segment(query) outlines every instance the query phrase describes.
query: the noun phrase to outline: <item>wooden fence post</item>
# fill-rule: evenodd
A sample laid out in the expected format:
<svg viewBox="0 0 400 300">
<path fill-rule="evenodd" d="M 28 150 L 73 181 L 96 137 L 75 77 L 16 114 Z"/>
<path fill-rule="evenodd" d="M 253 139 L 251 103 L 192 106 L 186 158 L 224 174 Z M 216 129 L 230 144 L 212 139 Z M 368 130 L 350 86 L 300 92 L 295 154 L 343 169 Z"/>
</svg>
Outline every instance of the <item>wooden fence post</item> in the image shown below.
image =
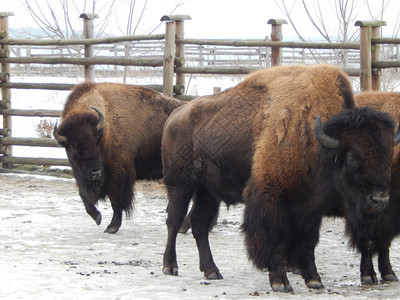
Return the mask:
<svg viewBox="0 0 400 300">
<path fill-rule="evenodd" d="M 166 32 L 164 49 L 163 68 L 163 95 L 173 97 L 173 82 L 174 72 L 175 50 L 175 21 L 166 21 Z M 160 19 L 163 21 L 163 18 Z"/>
<path fill-rule="evenodd" d="M 270 19 L 267 24 L 271 24 L 271 41 L 282 41 L 283 37 L 282 32 L 282 24 L 287 24 L 287 21 L 284 19 Z M 272 47 L 271 52 L 271 67 L 281 65 L 282 61 L 282 51 L 280 47 Z"/>
<path fill-rule="evenodd" d="M 83 38 L 86 39 L 90 39 L 94 38 L 94 19 L 99 17 L 98 16 L 97 14 L 84 13 L 79 16 L 83 19 Z M 94 66 L 92 65 L 85 64 L 84 69 L 84 76 L 85 80 L 95 81 L 94 80 Z M 84 48 L 85 58 L 89 57 L 90 58 L 94 57 L 94 50 L 93 45 L 85 45 Z"/>
<path fill-rule="evenodd" d="M 185 48 L 184 44 L 176 44 L 177 40 L 184 40 L 184 20 L 191 20 L 191 17 L 187 15 L 164 15 L 160 20 L 166 22 L 166 32 L 164 53 L 163 70 L 163 94 L 169 96 L 173 96 L 174 90 L 173 84 L 173 80 L 175 65 L 175 58 L 180 58 L 184 63 L 185 52 Z M 176 76 L 176 86 L 177 84 L 176 94 L 181 94 L 184 92 L 185 80 L 185 74 L 177 71 Z"/>
<path fill-rule="evenodd" d="M 360 26 L 360 91 L 369 91 L 380 88 L 380 76 L 379 72 L 375 74 L 373 79 L 372 70 L 372 62 L 373 58 L 376 59 L 379 57 L 379 49 L 376 44 L 373 49 L 371 43 L 371 38 L 374 34 L 377 38 L 376 34 L 380 36 L 380 27 L 387 24 L 385 21 L 356 21 L 355 26 Z"/>
<path fill-rule="evenodd" d="M 2 99 L 0 102 L 0 109 L 10 109 L 11 105 L 11 89 L 2 87 L 1 92 Z M 6 32 L 5 37 L 8 37 L 9 32 L 8 17 L 15 15 L 11 12 L 0 12 L 0 31 Z M 1 131 L 0 135 L 5 136 L 10 136 L 12 128 L 12 121 L 11 116 L 3 115 L 3 127 Z M 10 63 L 1 63 L 1 74 L 4 74 L 3 78 L 0 81 L 9 81 L 10 67 Z M 1 146 L 0 150 L 0 154 L 4 156 L 12 156 L 12 146 Z M 9 45 L 1 45 L 0 49 L 6 58 L 9 56 Z M 12 168 L 14 164 L 10 163 L 3 163 L 3 168 Z"/>
<path fill-rule="evenodd" d="M 189 16 L 181 16 L 181 18 L 176 20 L 176 40 L 183 40 L 184 38 L 184 20 L 189 20 L 192 18 Z M 184 93 L 185 87 L 185 74 L 177 71 L 176 76 L 176 84 L 179 88 L 176 92 L 180 91 L 180 94 Z M 175 55 L 178 59 L 179 57 L 184 63 L 185 53 L 185 45 L 183 44 L 176 44 L 176 50 Z"/>
<path fill-rule="evenodd" d="M 375 70 L 377 71 L 372 73 L 372 90 L 375 90 L 380 91 L 381 89 L 381 79 L 382 71 L 381 69 L 377 69 Z M 380 25 L 376 26 L 373 26 L 371 32 L 371 37 L 374 38 L 380 38 L 381 36 L 382 26 L 386 26 L 386 22 L 382 21 Z M 371 60 L 374 61 L 379 61 L 380 59 L 380 46 L 381 45 L 377 44 L 371 47 Z"/>
</svg>

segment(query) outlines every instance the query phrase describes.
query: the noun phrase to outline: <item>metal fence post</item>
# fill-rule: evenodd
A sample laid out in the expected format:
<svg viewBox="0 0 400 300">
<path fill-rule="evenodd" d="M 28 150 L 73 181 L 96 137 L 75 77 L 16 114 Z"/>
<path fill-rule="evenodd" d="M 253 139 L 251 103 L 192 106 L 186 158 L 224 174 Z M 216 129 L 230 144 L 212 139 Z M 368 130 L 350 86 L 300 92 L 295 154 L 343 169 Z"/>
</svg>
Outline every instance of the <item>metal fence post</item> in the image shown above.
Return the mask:
<svg viewBox="0 0 400 300">
<path fill-rule="evenodd" d="M 11 105 L 11 89 L 3 87 L 1 89 L 1 93 L 2 99 L 0 103 L 0 109 L 10 109 Z M 15 15 L 11 12 L 0 12 L 0 31 L 5 32 L 5 35 L 1 35 L 4 37 L 8 37 L 9 32 L 8 17 Z M 11 116 L 3 115 L 3 127 L 0 132 L 0 136 L 10 136 L 12 128 L 12 121 Z M 9 81 L 10 67 L 10 63 L 1 63 L 1 74 L 3 75 L 0 81 Z M 12 156 L 12 146 L 1 146 L 0 153 L 4 156 Z M 2 54 L 6 57 L 9 56 L 9 45 L 1 45 L 0 49 Z M 3 163 L 3 168 L 13 168 L 13 163 Z"/>
<path fill-rule="evenodd" d="M 287 24 L 287 21 L 284 19 L 270 19 L 267 24 L 271 24 L 271 41 L 282 41 L 283 37 L 282 32 L 282 24 Z M 282 61 L 282 49 L 279 47 L 272 47 L 271 52 L 271 67 L 281 65 Z"/>
<path fill-rule="evenodd" d="M 83 27 L 83 38 L 86 39 L 92 39 L 94 36 L 94 19 L 99 17 L 98 16 L 97 14 L 84 13 L 79 16 L 84 20 Z M 84 76 L 85 80 L 95 81 L 94 80 L 94 66 L 92 65 L 85 64 L 84 71 Z M 94 57 L 94 50 L 93 45 L 86 45 L 84 46 L 85 52 L 85 58 L 90 57 Z"/>
</svg>

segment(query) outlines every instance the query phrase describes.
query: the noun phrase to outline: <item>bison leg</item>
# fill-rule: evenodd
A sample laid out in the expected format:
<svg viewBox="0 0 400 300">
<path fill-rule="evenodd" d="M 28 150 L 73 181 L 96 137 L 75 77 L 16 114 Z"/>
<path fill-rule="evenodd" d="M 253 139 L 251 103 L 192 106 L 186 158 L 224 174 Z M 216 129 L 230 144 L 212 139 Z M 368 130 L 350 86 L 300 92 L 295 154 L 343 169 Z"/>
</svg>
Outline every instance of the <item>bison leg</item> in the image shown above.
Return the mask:
<svg viewBox="0 0 400 300">
<path fill-rule="evenodd" d="M 111 203 L 113 210 L 113 216 L 111 221 L 104 232 L 107 233 L 113 234 L 117 232 L 121 226 L 122 222 L 122 211 L 123 211 L 118 203 L 112 202 Z"/>
<path fill-rule="evenodd" d="M 269 277 L 270 285 L 273 291 L 278 292 L 283 292 L 287 293 L 290 292 L 294 292 L 287 277 L 286 268 L 284 261 L 284 253 L 285 253 L 283 245 L 281 245 L 276 248 L 273 256 L 272 257 L 269 269 Z"/>
<path fill-rule="evenodd" d="M 95 220 L 96 224 L 99 225 L 101 224 L 102 216 L 101 214 L 93 204 L 86 204 L 85 202 L 85 209 L 88 214 Z"/>
<path fill-rule="evenodd" d="M 290 264 L 293 268 L 298 268 L 308 288 L 323 289 L 324 287 L 322 283 L 315 264 L 315 248 L 318 242 L 319 238 L 319 229 L 321 221 L 321 218 L 315 218 L 314 222 L 310 223 L 313 218 L 307 218 L 308 221 L 306 229 L 299 225 L 298 228 L 302 228 L 305 229 L 306 233 L 302 232 L 298 232 L 295 234 L 296 238 L 296 242 L 292 250 Z"/>
<path fill-rule="evenodd" d="M 122 223 L 122 212 L 125 211 L 128 216 L 132 209 L 133 195 L 133 190 L 132 186 L 135 182 L 134 178 L 134 174 L 125 174 L 122 176 L 116 176 L 110 177 L 109 183 L 108 194 L 111 204 L 113 211 L 113 216 L 111 221 L 104 232 L 112 234 L 117 233 Z"/>
<path fill-rule="evenodd" d="M 308 288 L 319 289 L 323 289 L 324 287 L 322 283 L 315 264 L 315 257 L 314 252 L 315 246 L 314 246 L 305 253 L 304 254 L 303 258 L 300 262 L 300 264 L 301 274 Z"/>
<path fill-rule="evenodd" d="M 206 278 L 209 279 L 221 279 L 223 278 L 219 270 L 214 262 L 209 243 L 209 229 L 218 212 L 220 202 L 213 197 L 210 193 L 203 189 L 196 191 L 193 211 L 191 216 L 192 232 L 196 242 L 199 254 L 200 264 L 200 271 L 203 271 Z"/>
<path fill-rule="evenodd" d="M 284 268 L 280 268 L 280 270 L 274 271 L 270 271 L 269 274 L 270 285 L 274 292 L 284 292 L 288 293 L 289 292 L 293 292 L 293 289 L 290 284 L 286 274 L 286 271 L 284 271 Z"/>
<path fill-rule="evenodd" d="M 375 271 L 374 270 L 372 259 L 372 253 L 366 248 L 362 247 L 361 252 L 360 272 L 361 274 L 361 283 L 364 284 L 377 284 L 378 282 Z"/>
<path fill-rule="evenodd" d="M 378 264 L 382 279 L 385 281 L 399 281 L 399 280 L 392 268 L 390 261 L 389 250 L 390 245 L 382 247 L 379 247 L 382 249 L 379 249 L 378 254 Z"/>
<path fill-rule="evenodd" d="M 189 203 L 193 193 L 192 189 L 185 187 L 174 188 L 172 187 L 167 187 L 168 200 L 169 200 L 168 204 L 167 209 L 168 216 L 166 221 L 168 230 L 168 235 L 166 248 L 164 253 L 163 264 L 163 274 L 178 276 L 178 267 L 176 255 L 176 240 L 178 232 L 184 219 L 187 212 Z"/>
<path fill-rule="evenodd" d="M 101 224 L 102 217 L 100 212 L 97 209 L 93 203 L 89 201 L 83 192 L 79 191 L 79 193 L 84 204 L 86 212 L 91 216 L 94 221 L 95 219 L 96 224 L 99 225 Z"/>
</svg>

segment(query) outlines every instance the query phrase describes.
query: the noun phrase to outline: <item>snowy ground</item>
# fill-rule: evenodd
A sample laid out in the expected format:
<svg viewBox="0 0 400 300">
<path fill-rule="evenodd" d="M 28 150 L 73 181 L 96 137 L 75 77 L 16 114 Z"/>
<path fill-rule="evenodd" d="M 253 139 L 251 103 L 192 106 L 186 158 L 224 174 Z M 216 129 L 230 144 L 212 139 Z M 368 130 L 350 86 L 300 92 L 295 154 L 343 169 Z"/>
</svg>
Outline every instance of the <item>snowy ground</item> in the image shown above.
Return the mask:
<svg viewBox="0 0 400 300">
<path fill-rule="evenodd" d="M 280 294 L 270 290 L 267 274 L 256 270 L 247 259 L 242 236 L 239 230 L 243 207 L 242 205 L 228 209 L 222 207 L 218 224 L 209 237 L 216 262 L 224 276 L 224 280 L 214 281 L 205 279 L 198 268 L 198 254 L 192 234 L 179 235 L 177 247 L 179 277 L 166 276 L 162 272 L 162 259 L 166 238 L 166 198 L 163 186 L 156 182 L 140 181 L 136 187 L 137 197 L 135 212 L 130 220 L 124 221 L 120 231 L 115 235 L 102 233 L 111 219 L 112 210 L 108 202 L 98 206 L 103 214 L 103 222 L 98 228 L 92 219 L 85 213 L 73 179 L 51 176 L 9 173 L 0 168 L 0 261 L 1 277 L 0 297 L 39 299 L 47 298 L 68 299 L 80 298 L 99 299 L 209 299 L 214 298 L 227 299 L 288 298 L 295 299 L 356 298 L 360 299 L 371 298 L 380 299 L 400 297 L 400 283 L 381 283 L 375 286 L 361 286 L 359 276 L 359 255 L 347 248 L 343 233 L 343 221 L 329 219 L 325 220 L 321 232 L 321 240 L 316 251 L 317 264 L 325 287 L 322 291 L 309 290 L 298 275 L 288 274 L 295 294 Z M 399 244 L 396 239 L 391 248 L 392 264 L 399 275 L 400 259 Z"/>
</svg>

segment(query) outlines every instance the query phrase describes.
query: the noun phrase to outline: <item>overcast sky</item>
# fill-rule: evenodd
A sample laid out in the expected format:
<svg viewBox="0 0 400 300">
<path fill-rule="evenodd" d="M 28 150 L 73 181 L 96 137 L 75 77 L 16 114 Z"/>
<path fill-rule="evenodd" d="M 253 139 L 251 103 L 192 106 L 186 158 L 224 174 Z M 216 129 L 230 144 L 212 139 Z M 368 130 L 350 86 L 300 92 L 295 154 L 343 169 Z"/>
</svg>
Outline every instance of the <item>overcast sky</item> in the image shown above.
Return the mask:
<svg viewBox="0 0 400 300">
<path fill-rule="evenodd" d="M 186 22 L 185 29 L 186 38 L 263 38 L 270 35 L 270 27 L 267 23 L 269 19 L 274 18 L 278 19 L 286 18 L 276 3 L 282 0 L 180 0 L 184 3 L 173 13 L 190 15 L 192 20 Z M 154 28 L 160 20 L 161 16 L 169 13 L 179 0 L 152 0 L 148 0 L 148 3 L 143 23 L 138 34 L 143 34 L 150 28 Z M 16 15 L 10 18 L 10 27 L 36 26 L 27 12 L 21 0 L 8 1 L 0 0 L 0 12 L 12 12 Z M 389 25 L 384 30 L 384 36 L 392 36 L 393 27 L 400 10 L 399 0 L 385 0 L 389 5 L 385 12 L 385 19 Z M 307 21 L 303 7 L 295 6 L 293 16 L 300 31 L 306 36 L 314 36 L 319 35 Z M 319 2 L 324 5 L 324 19 L 327 23 L 330 31 L 334 32 L 338 26 L 333 5 L 334 0 L 320 0 Z M 372 20 L 364 0 L 358 0 L 356 4 L 357 20 Z M 127 15 L 127 6 L 123 4 L 129 0 L 117 0 L 117 17 L 121 25 Z M 106 30 L 112 34 L 122 35 L 115 24 L 115 17 L 109 24 Z M 296 36 L 290 24 L 283 26 L 283 34 L 287 37 Z M 55 6 L 60 0 L 37 0 L 35 1 L 41 4 L 41 8 L 46 7 L 48 2 Z M 381 0 L 374 0 L 375 5 L 375 15 L 377 17 Z M 81 22 L 77 11 L 76 15 L 71 18 L 73 22 Z M 289 7 L 296 0 L 285 0 Z M 305 0 L 312 5 L 317 0 Z M 165 27 L 161 26 L 157 33 L 163 32 Z M 98 12 L 100 17 L 104 16 L 105 12 Z M 75 3 L 83 3 L 83 1 L 75 0 Z M 98 3 L 106 0 L 97 0 Z M 35 0 L 30 0 L 33 4 Z M 297 0 L 299 5 L 301 1 Z"/>
</svg>

